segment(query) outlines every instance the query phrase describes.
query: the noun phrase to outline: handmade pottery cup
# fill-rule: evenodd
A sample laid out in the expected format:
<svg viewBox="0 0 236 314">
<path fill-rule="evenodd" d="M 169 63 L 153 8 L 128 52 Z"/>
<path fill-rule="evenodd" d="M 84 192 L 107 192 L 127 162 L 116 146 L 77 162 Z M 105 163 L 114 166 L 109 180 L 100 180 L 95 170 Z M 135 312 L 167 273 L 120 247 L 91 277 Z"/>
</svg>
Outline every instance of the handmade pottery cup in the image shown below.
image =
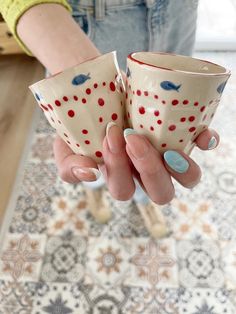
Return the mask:
<svg viewBox="0 0 236 314">
<path fill-rule="evenodd" d="M 108 122 L 113 121 L 123 129 L 124 125 L 125 104 L 124 91 L 125 87 L 116 57 L 116 51 L 113 51 L 82 63 L 35 83 L 29 87 L 39 105 L 52 127 L 55 128 L 60 137 L 68 144 L 74 153 L 91 157 L 96 163 L 103 163 L 102 148 L 102 143 L 106 133 L 106 126 Z"/>
<path fill-rule="evenodd" d="M 206 61 L 186 56 L 156 52 L 133 52 L 127 58 L 126 102 L 126 118 L 130 127 L 134 129 L 140 134 L 145 135 L 159 152 L 163 153 L 167 150 L 174 149 L 178 149 L 190 155 L 195 145 L 194 141 L 199 134 L 210 125 L 219 103 L 224 88 L 230 75 L 230 71 L 219 65 Z"/>
</svg>

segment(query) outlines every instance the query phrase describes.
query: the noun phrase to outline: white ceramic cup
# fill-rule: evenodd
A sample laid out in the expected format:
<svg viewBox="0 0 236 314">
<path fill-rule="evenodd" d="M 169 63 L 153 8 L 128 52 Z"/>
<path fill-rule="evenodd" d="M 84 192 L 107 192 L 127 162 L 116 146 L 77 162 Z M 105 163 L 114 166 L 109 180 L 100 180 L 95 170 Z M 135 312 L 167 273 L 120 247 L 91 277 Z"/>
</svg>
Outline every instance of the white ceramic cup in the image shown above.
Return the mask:
<svg viewBox="0 0 236 314">
<path fill-rule="evenodd" d="M 68 144 L 74 153 L 90 157 L 98 163 L 103 163 L 102 148 L 102 143 L 106 133 L 106 127 L 109 122 L 113 121 L 123 129 L 124 127 L 125 102 L 124 97 L 124 84 L 117 60 L 116 55 L 116 51 L 113 51 L 82 63 L 35 83 L 29 87 L 39 105 L 52 127 L 55 128 L 60 137 Z"/>
<path fill-rule="evenodd" d="M 195 145 L 194 141 L 199 134 L 210 125 L 219 103 L 224 88 L 230 75 L 230 71 L 219 65 L 207 61 L 185 56 L 159 52 L 133 52 L 127 58 L 126 102 L 126 118 L 130 127 L 136 130 L 138 133 L 146 136 L 157 150 L 163 153 L 167 150 L 174 149 L 179 149 L 189 155 Z"/>
</svg>

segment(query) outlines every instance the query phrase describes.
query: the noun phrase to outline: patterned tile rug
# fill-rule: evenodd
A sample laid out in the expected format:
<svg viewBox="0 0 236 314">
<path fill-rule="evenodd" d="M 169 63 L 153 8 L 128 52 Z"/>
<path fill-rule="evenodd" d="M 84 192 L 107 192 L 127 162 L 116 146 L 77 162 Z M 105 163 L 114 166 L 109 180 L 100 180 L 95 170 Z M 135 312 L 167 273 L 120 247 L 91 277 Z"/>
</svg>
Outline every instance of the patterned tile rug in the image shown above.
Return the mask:
<svg viewBox="0 0 236 314">
<path fill-rule="evenodd" d="M 2 248 L 0 258 L 0 314 L 41 314 L 45 313 L 58 314 L 76 313 L 81 314 L 129 314 L 133 313 L 154 314 L 236 314 L 236 149 L 235 145 L 236 141 L 236 53 L 198 53 L 196 56 L 217 62 L 231 69 L 232 76 L 226 88 L 223 98 L 211 127 L 217 130 L 221 136 L 220 146 L 212 151 L 203 152 L 196 148 L 191 156 L 201 167 L 203 174 L 201 184 L 189 191 L 175 181 L 176 197 L 170 204 L 163 206 L 163 211 L 172 232 L 169 237 L 159 241 L 151 239 L 144 227 L 136 206 L 133 200 L 123 202 L 112 199 L 106 187 L 104 189 L 113 211 L 112 221 L 103 226 L 95 222 L 88 212 L 84 189 L 82 185 L 73 185 L 65 183 L 58 177 L 53 158 L 52 143 L 55 135 L 42 113 L 38 111 L 38 117 L 23 167 L 20 171 L 22 175 L 18 183 L 18 190 L 10 204 L 3 225 L 6 232 L 2 232 Z"/>
</svg>

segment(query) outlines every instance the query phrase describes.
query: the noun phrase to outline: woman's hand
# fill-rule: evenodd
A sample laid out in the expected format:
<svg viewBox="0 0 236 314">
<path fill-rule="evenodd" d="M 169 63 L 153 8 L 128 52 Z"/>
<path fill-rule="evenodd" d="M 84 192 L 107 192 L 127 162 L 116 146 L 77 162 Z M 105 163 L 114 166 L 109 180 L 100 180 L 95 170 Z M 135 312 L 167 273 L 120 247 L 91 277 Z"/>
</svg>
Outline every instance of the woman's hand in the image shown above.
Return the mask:
<svg viewBox="0 0 236 314">
<path fill-rule="evenodd" d="M 169 202 L 173 199 L 175 193 L 172 181 L 172 177 L 177 180 L 180 184 L 187 188 L 192 188 L 199 183 L 201 176 L 201 170 L 197 164 L 186 154 L 176 150 L 186 161 L 178 163 L 178 172 L 172 169 L 158 151 L 152 145 L 146 137 L 142 135 L 134 134 L 128 135 L 126 139 L 128 144 L 126 142 L 122 130 L 118 125 L 113 125 L 109 130 L 103 141 L 103 150 L 104 164 L 98 165 L 91 158 L 74 154 L 67 144 L 57 135 L 54 145 L 54 154 L 60 177 L 65 181 L 71 183 L 78 183 L 81 181 L 95 181 L 97 177 L 93 174 L 79 174 L 79 168 L 89 168 L 100 169 L 103 173 L 107 183 L 108 188 L 113 198 L 124 201 L 129 200 L 133 195 L 135 191 L 135 184 L 132 176 L 137 178 L 141 186 L 155 204 L 163 205 Z M 219 140 L 219 136 L 215 130 L 207 129 L 200 134 L 195 141 L 197 146 L 202 150 L 208 150 L 208 145 L 214 135 L 216 141 L 214 147 L 218 146 Z"/>
<path fill-rule="evenodd" d="M 164 159 L 160 153 L 156 150 L 145 136 L 136 134 L 131 134 L 126 137 L 127 143 L 126 145 L 122 130 L 117 126 L 112 126 L 109 131 L 109 135 L 104 138 L 103 145 L 103 153 L 105 164 L 101 167 L 107 182 L 110 193 L 115 199 L 122 200 L 127 200 L 131 198 L 135 190 L 135 185 L 132 176 L 133 175 L 137 178 L 141 185 L 152 201 L 160 205 L 164 205 L 172 200 L 175 194 L 171 176 L 175 179 L 182 185 L 187 188 L 192 188 L 198 184 L 201 178 L 201 170 L 194 160 L 184 153 L 176 149 L 175 152 L 180 154 L 185 160 L 181 160 L 178 155 L 177 171 L 171 168 L 165 160 L 166 159 L 170 161 L 171 154 L 166 154 Z M 202 150 L 207 150 L 211 141 L 211 149 L 216 147 L 219 142 L 219 136 L 215 130 L 207 129 L 200 134 L 195 141 L 196 145 Z M 173 157 L 176 159 L 176 153 Z"/>
</svg>

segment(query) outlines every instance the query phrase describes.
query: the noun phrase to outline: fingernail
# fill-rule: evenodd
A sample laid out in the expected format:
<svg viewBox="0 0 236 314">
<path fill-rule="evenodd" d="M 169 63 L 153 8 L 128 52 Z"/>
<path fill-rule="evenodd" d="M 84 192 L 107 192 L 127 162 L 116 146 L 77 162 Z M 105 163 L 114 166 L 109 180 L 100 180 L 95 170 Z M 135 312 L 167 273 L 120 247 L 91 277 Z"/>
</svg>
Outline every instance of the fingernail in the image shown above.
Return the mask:
<svg viewBox="0 0 236 314">
<path fill-rule="evenodd" d="M 149 146 L 143 138 L 135 136 L 131 136 L 134 135 L 138 135 L 138 134 L 134 129 L 130 128 L 126 128 L 124 131 L 124 135 L 126 143 L 127 143 L 130 150 L 136 159 L 140 160 L 144 158 L 148 152 L 150 148 Z"/>
<path fill-rule="evenodd" d="M 72 172 L 76 177 L 77 178 L 82 181 L 94 181 L 98 179 L 101 175 L 100 171 L 98 169 L 94 168 L 87 168 L 73 167 L 71 170 Z"/>
<path fill-rule="evenodd" d="M 116 132 L 115 131 L 117 130 L 110 130 L 113 126 L 117 126 L 117 124 L 111 121 L 107 124 L 106 131 L 107 140 L 110 151 L 115 154 L 118 153 L 120 153 L 123 147 L 122 143 L 123 142 L 116 137 L 118 136 Z"/>
<path fill-rule="evenodd" d="M 214 137 L 216 136 L 212 136 L 208 144 L 208 148 L 209 150 L 214 149 L 217 145 L 217 139 Z"/>
<path fill-rule="evenodd" d="M 175 151 L 169 150 L 164 153 L 164 158 L 169 167 L 173 169 L 175 171 L 179 173 L 184 173 L 188 170 L 189 166 L 189 164 L 188 162 L 182 155 Z"/>
</svg>

